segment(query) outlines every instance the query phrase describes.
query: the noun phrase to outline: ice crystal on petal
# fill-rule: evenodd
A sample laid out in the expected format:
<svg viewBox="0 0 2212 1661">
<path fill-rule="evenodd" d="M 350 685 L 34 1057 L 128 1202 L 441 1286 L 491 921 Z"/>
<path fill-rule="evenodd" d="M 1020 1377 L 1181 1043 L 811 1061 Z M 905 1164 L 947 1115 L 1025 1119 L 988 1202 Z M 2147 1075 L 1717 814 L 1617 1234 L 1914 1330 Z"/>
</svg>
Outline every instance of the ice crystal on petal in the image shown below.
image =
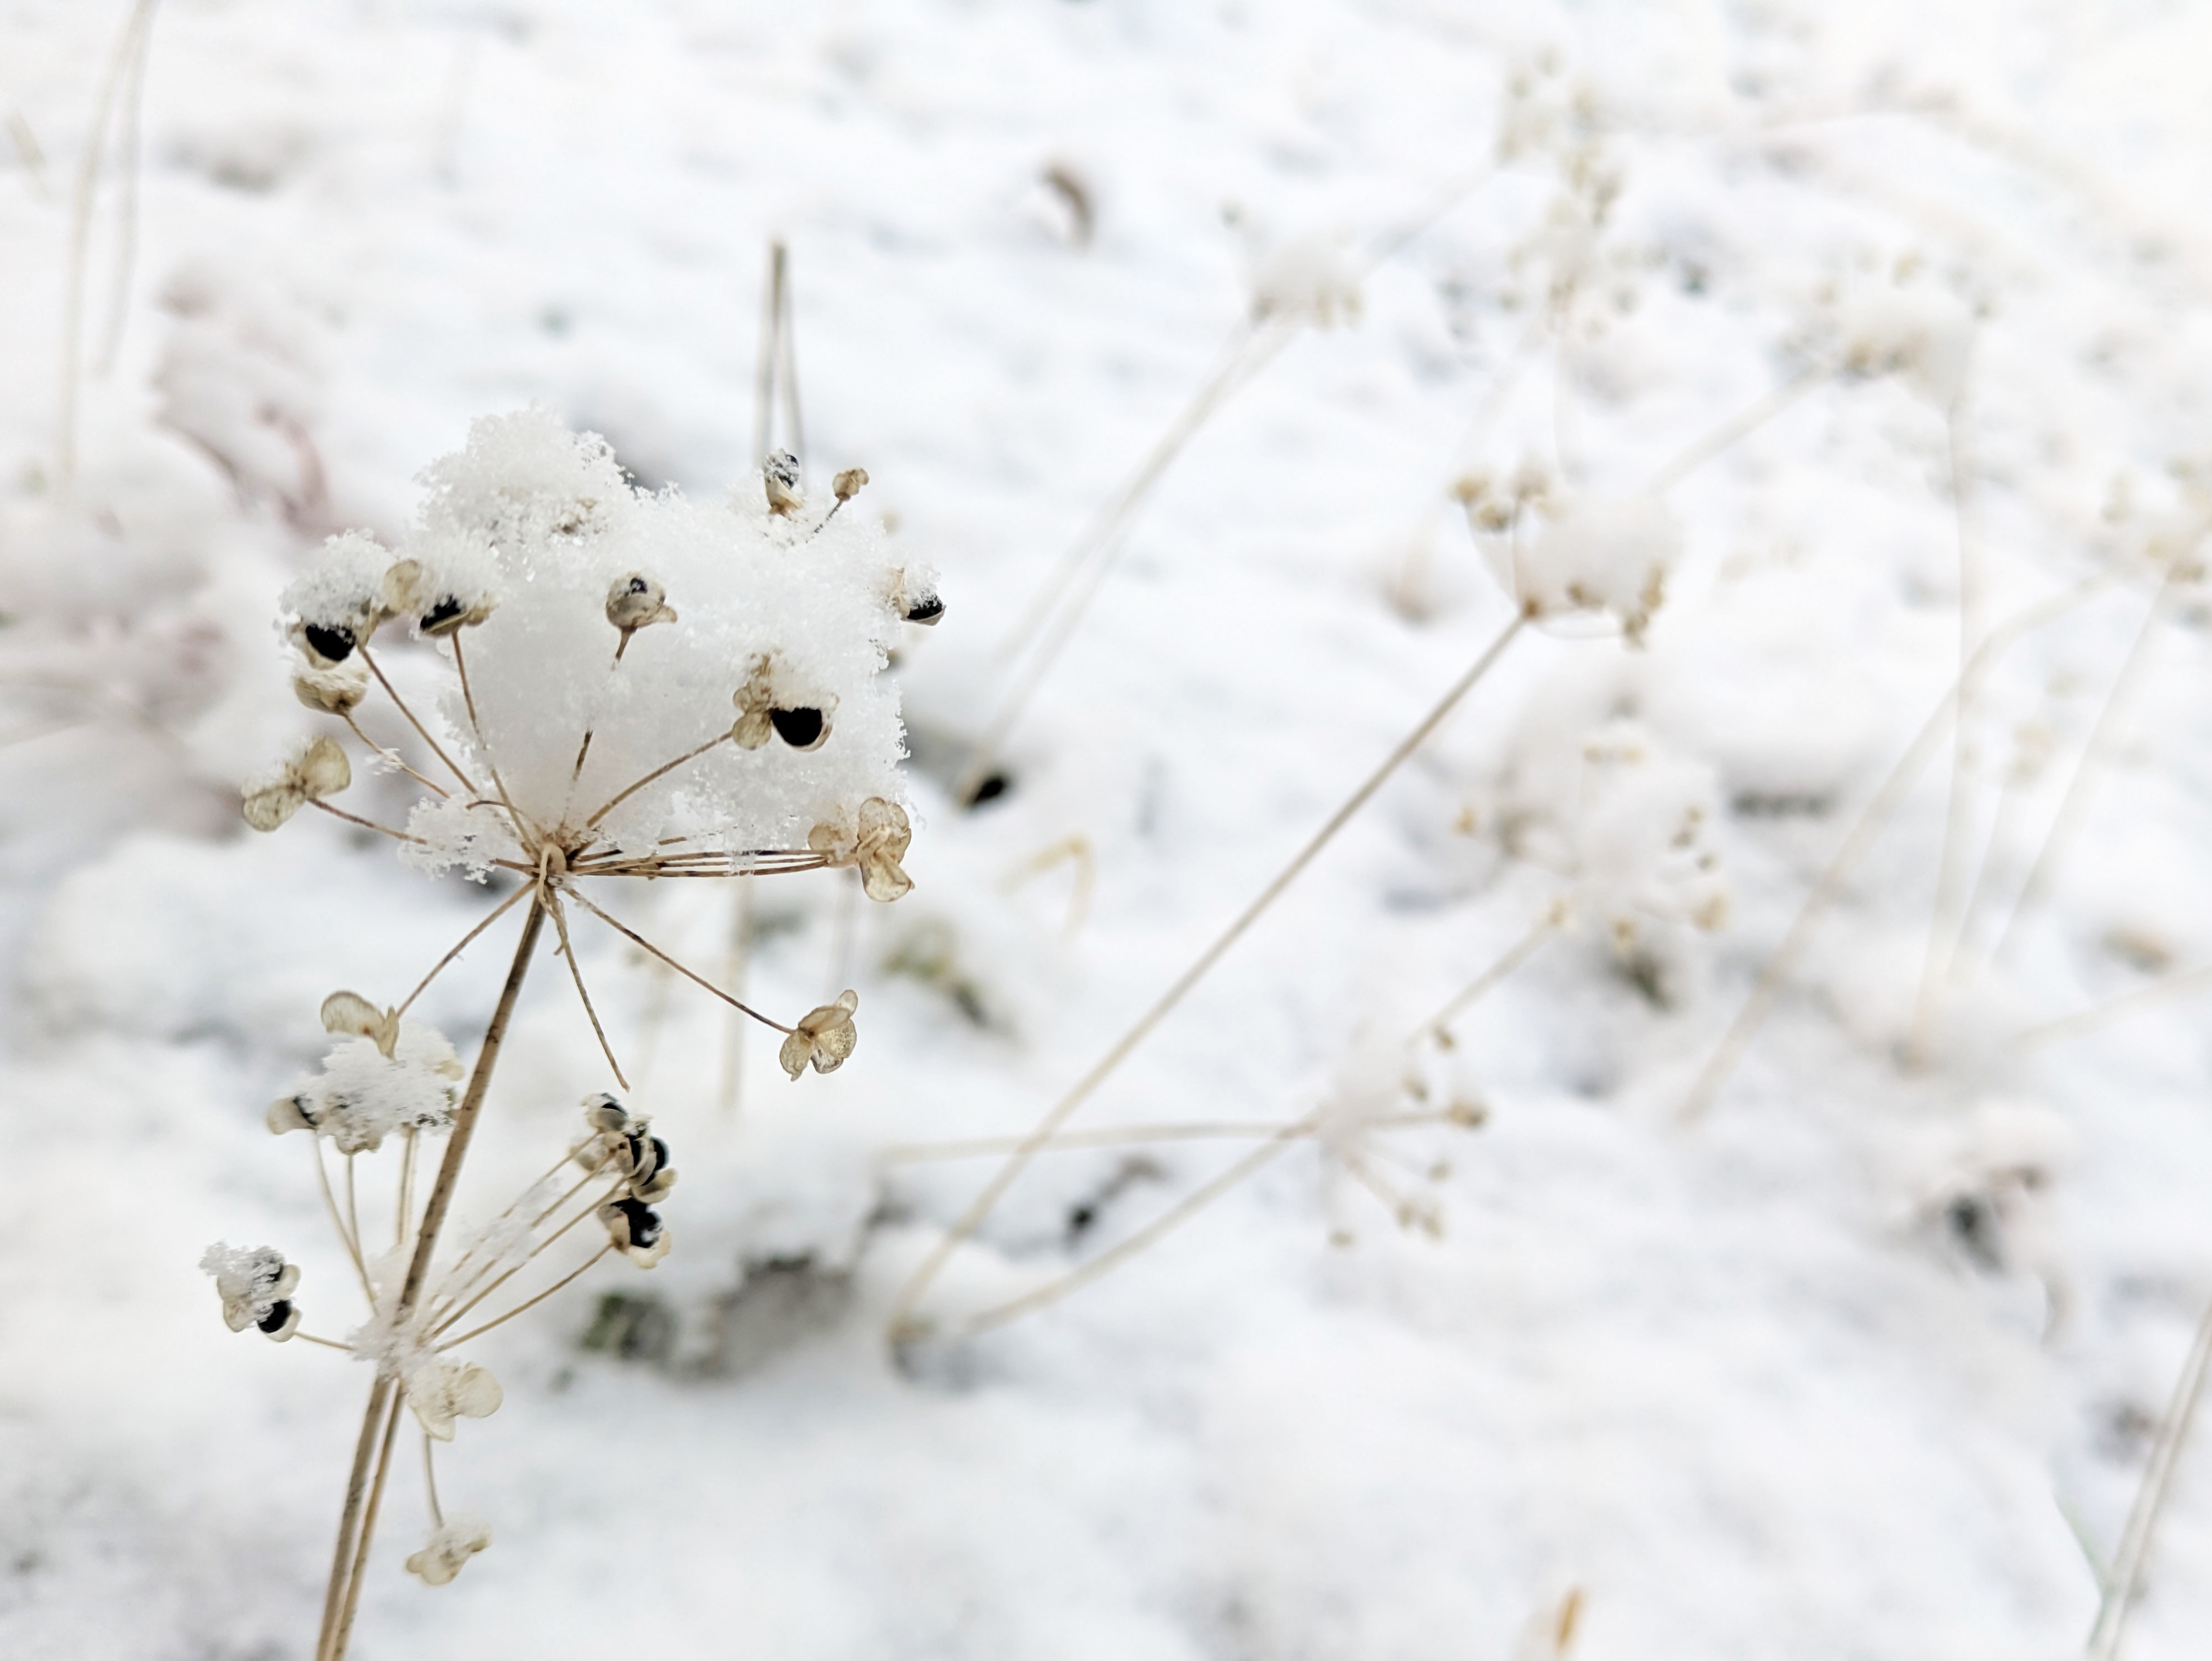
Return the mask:
<svg viewBox="0 0 2212 1661">
<path fill-rule="evenodd" d="M 405 1569 L 432 1586 L 451 1583 L 471 1556 L 489 1548 L 492 1536 L 487 1524 L 475 1519 L 453 1518 L 434 1529 L 422 1548 L 409 1555 L 404 1561 Z"/>
</svg>

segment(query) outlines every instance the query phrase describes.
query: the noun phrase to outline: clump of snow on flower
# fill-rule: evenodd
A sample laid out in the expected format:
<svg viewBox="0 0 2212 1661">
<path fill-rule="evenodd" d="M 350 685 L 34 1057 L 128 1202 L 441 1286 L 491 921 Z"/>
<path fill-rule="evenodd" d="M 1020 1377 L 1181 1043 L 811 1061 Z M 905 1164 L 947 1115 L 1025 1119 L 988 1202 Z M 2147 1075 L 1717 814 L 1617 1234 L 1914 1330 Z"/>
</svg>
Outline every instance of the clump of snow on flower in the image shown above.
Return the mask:
<svg viewBox="0 0 2212 1661">
<path fill-rule="evenodd" d="M 776 708 L 822 710 L 829 734 L 818 749 L 722 744 L 628 798 L 595 829 L 604 842 L 639 853 L 671 837 L 732 852 L 804 846 L 810 828 L 872 796 L 897 800 L 903 734 L 894 692 L 878 674 L 899 625 L 896 595 L 933 590 L 933 574 L 898 568 L 878 525 L 856 510 L 829 515 L 828 498 L 773 514 L 757 476 L 714 504 L 633 490 L 601 438 L 569 434 L 550 413 L 534 410 L 477 421 L 465 448 L 425 472 L 430 493 L 416 532 L 384 566 L 402 557 L 420 562 L 427 591 L 447 580 L 466 603 L 491 605 L 489 618 L 456 637 L 468 672 L 468 697 L 456 681 L 441 709 L 459 759 L 488 793 L 499 789 L 536 825 L 582 830 L 599 808 L 645 775 L 729 731 L 738 714 L 732 698 L 763 665 Z M 430 801 L 410 821 L 416 864 L 479 873 L 514 850 L 489 813 L 454 800 Z M 295 615 L 358 594 L 366 565 L 360 538 L 344 538 L 283 600 Z M 677 621 L 638 630 L 617 662 L 618 632 L 605 612 L 611 585 L 634 575 L 663 584 Z M 575 764 L 587 731 L 593 738 L 580 774 Z"/>
<path fill-rule="evenodd" d="M 213 1278 L 224 1306 L 227 1324 L 235 1332 L 264 1321 L 289 1294 L 298 1277 L 280 1252 L 272 1247 L 238 1248 L 220 1242 L 209 1246 L 199 1262 L 202 1271 Z"/>
<path fill-rule="evenodd" d="M 1580 611 L 1601 611 L 1613 617 L 1631 640 L 1640 640 L 1663 596 L 1666 574 L 1680 560 L 1683 534 L 1679 522 L 1658 497 L 1639 496 L 1584 500 L 1567 504 L 1537 532 L 1532 546 L 1512 550 L 1510 586 L 1526 612 L 1546 618 Z"/>
<path fill-rule="evenodd" d="M 1845 368 L 1861 375 L 1898 374 L 1935 405 L 1948 409 L 1963 390 L 1972 344 L 1974 316 L 1958 299 L 1933 286 L 1887 285 L 1856 294 L 1844 306 L 1842 320 Z"/>
<path fill-rule="evenodd" d="M 1309 325 L 1326 328 L 1358 320 L 1361 307 L 1358 270 L 1348 240 L 1340 234 L 1320 232 L 1289 239 L 1255 258 L 1252 278 L 1252 313 L 1256 319 Z"/>
<path fill-rule="evenodd" d="M 392 1056 L 386 1057 L 369 1037 L 345 1037 L 336 1042 L 319 1076 L 304 1083 L 271 1110 L 272 1128 L 292 1128 L 278 1117 L 289 1108 L 318 1134 L 328 1135 L 340 1152 L 375 1151 L 386 1136 L 404 1129 L 437 1130 L 450 1125 L 462 1068 L 454 1050 L 441 1032 L 423 1023 L 400 1022 Z"/>
<path fill-rule="evenodd" d="M 1725 922 L 1729 906 L 1727 883 L 1713 836 L 1720 812 L 1716 774 L 1708 764 L 1671 750 L 1654 732 L 1633 719 L 1618 718 L 1576 735 L 1540 717 L 1530 723 L 1516 744 L 1487 814 L 1509 852 L 1570 879 L 1577 907 L 1624 942 L 1636 939 L 1639 920 L 1713 929 Z"/>
</svg>

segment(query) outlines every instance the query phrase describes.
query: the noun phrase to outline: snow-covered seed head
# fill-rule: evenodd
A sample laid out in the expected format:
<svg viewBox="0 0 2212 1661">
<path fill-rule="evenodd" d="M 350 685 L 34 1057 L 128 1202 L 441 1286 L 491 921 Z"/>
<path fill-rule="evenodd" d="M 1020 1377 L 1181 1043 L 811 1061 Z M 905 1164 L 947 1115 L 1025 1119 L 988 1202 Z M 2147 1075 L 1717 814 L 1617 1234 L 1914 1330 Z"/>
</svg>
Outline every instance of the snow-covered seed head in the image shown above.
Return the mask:
<svg viewBox="0 0 2212 1661">
<path fill-rule="evenodd" d="M 290 639 L 316 667 L 330 668 L 349 659 L 357 646 L 366 643 L 386 613 L 382 597 L 383 577 L 391 557 L 374 539 L 361 532 L 350 532 L 329 539 L 319 566 L 286 590 L 283 603 L 293 619 L 287 631 Z"/>
<path fill-rule="evenodd" d="M 796 1081 L 810 1062 L 818 1074 L 835 1071 L 853 1052 L 858 1038 L 853 1019 L 858 1003 L 857 992 L 848 989 L 832 1003 L 814 1008 L 797 1024 L 796 1029 L 785 1038 L 779 1053 L 780 1062 L 790 1078 Z"/>
<path fill-rule="evenodd" d="M 778 515 L 788 515 L 803 506 L 803 497 L 799 492 L 800 470 L 797 458 L 784 449 L 769 453 L 763 465 L 763 484 L 770 512 Z"/>
<path fill-rule="evenodd" d="M 1663 597 L 1666 574 L 1680 556 L 1682 535 L 1679 523 L 1659 499 L 1648 496 L 1575 502 L 1557 514 L 1514 562 L 1514 590 L 1527 616 L 1538 619 L 1578 611 L 1602 611 L 1614 617 L 1631 642 L 1639 642 Z"/>
<path fill-rule="evenodd" d="M 836 475 L 833 481 L 833 490 L 836 501 L 842 503 L 853 498 L 869 483 L 869 477 L 865 469 L 855 467 L 842 471 Z"/>
<path fill-rule="evenodd" d="M 434 1358 L 404 1369 L 407 1400 L 425 1432 L 440 1441 L 452 1441 L 458 1418 L 485 1418 L 497 1410 L 503 1402 L 503 1390 L 494 1376 L 483 1366 Z"/>
<path fill-rule="evenodd" d="M 294 669 L 292 686 L 296 698 L 304 707 L 339 716 L 348 715 L 363 701 L 371 682 L 366 666 L 356 658 L 331 667 L 320 668 L 309 662 Z"/>
<path fill-rule="evenodd" d="M 809 831 L 808 846 L 814 852 L 825 856 L 832 867 L 857 866 L 862 873 L 864 891 L 870 898 L 883 902 L 895 901 L 913 889 L 913 883 L 899 864 L 911 842 L 911 828 L 902 807 L 884 799 L 872 797 L 862 802 L 856 814 L 842 814 L 838 819 L 817 824 Z"/>
<path fill-rule="evenodd" d="M 391 616 L 411 618 L 422 634 L 438 638 L 483 623 L 491 615 L 496 602 L 486 594 L 466 597 L 431 573 L 421 561 L 407 558 L 397 561 L 386 571 L 380 585 L 380 598 L 383 607 Z"/>
<path fill-rule="evenodd" d="M 1948 410 L 1963 391 L 1973 338 L 1974 318 L 1964 303 L 1934 288 L 1893 286 L 1859 295 L 1847 307 L 1843 319 L 1844 367 L 1849 374 L 1866 377 L 1898 374 L 1933 404 Z"/>
<path fill-rule="evenodd" d="M 488 1526 L 478 1521 L 456 1518 L 433 1530 L 423 1548 L 407 1556 L 404 1569 L 431 1585 L 443 1585 L 453 1580 L 471 1557 L 489 1548 L 492 1536 Z"/>
<path fill-rule="evenodd" d="M 634 572 L 617 577 L 609 587 L 605 610 L 608 622 L 626 636 L 640 629 L 657 624 L 677 622 L 678 613 L 665 604 L 665 591 L 659 582 L 643 574 Z"/>
<path fill-rule="evenodd" d="M 350 767 L 344 749 L 328 735 L 319 735 L 307 742 L 294 757 L 272 771 L 248 782 L 242 791 L 242 811 L 246 822 L 258 831 L 270 832 L 283 825 L 305 804 L 341 792 L 351 783 Z"/>
<path fill-rule="evenodd" d="M 643 1201 L 627 1196 L 609 1201 L 598 1208 L 597 1218 L 607 1230 L 611 1244 L 640 1267 L 651 1268 L 667 1254 L 669 1232 L 661 1218 Z"/>
<path fill-rule="evenodd" d="M 397 1010 L 380 1010 L 361 995 L 343 989 L 328 995 L 320 1007 L 320 1019 L 326 1032 L 371 1038 L 385 1058 L 392 1059 L 398 1037 L 399 1023 Z"/>
<path fill-rule="evenodd" d="M 773 735 L 802 753 L 813 751 L 827 741 L 830 732 L 830 715 L 836 700 L 807 701 L 781 687 L 781 663 L 771 654 L 759 654 L 751 660 L 745 680 L 732 698 L 738 715 L 732 728 L 732 739 L 741 749 L 756 750 L 764 746 Z"/>
<path fill-rule="evenodd" d="M 209 1247 L 199 1262 L 203 1271 L 215 1279 L 228 1328 L 236 1333 L 252 1325 L 279 1342 L 290 1337 L 299 1324 L 299 1310 L 289 1300 L 300 1279 L 300 1271 L 272 1247 L 234 1248 L 220 1242 Z"/>
</svg>

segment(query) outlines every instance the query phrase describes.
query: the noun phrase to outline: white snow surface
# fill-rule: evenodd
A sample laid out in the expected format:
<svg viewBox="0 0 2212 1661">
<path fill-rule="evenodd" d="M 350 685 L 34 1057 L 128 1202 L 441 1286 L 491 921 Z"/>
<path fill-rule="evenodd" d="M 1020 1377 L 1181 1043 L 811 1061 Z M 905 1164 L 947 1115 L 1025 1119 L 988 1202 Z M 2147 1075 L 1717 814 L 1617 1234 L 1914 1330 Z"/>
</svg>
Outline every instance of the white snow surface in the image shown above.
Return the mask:
<svg viewBox="0 0 2212 1661">
<path fill-rule="evenodd" d="M 781 645 L 829 691 L 894 658 L 880 694 L 840 698 L 823 800 L 892 782 L 914 817 L 913 893 L 862 900 L 849 870 L 760 879 L 744 996 L 784 1021 L 857 991 L 859 1047 L 836 1073 L 787 1082 L 758 1030 L 572 908 L 574 958 L 681 1183 L 659 1204 L 674 1244 L 647 1274 L 617 1260 L 474 1342 L 501 1409 L 441 1449 L 437 1537 L 404 1445 L 352 1654 L 1403 1661 L 1547 1656 L 1563 1598 L 1577 1660 L 2079 1654 L 2212 1275 L 2212 621 L 2192 566 L 2212 504 L 2212 27 L 2200 9 L 1970 1 L 1474 6 L 1432 0 L 166 0 L 87 224 L 72 477 L 56 423 L 74 194 L 128 6 L 23 0 L 0 16 L 0 1113 L 12 1129 L 0 1246 L 0 1654 L 23 1661 L 306 1654 L 371 1369 L 228 1329 L 200 1271 L 212 1240 L 262 1242 L 301 1272 L 301 1335 L 340 1339 L 365 1320 L 307 1155 L 268 1101 L 324 1053 L 321 998 L 338 985 L 392 1005 L 511 891 L 406 867 L 384 839 L 313 812 L 247 831 L 238 784 L 332 719 L 301 708 L 278 599 L 332 535 L 497 541 L 496 482 L 434 459 L 536 405 L 608 445 L 604 501 L 653 533 L 617 526 L 566 609 L 510 592 L 468 643 L 486 685 L 538 682 L 568 629 L 597 661 L 607 581 L 647 571 L 687 624 L 734 515 L 769 526 L 756 468 L 753 396 L 767 244 L 788 246 L 809 513 L 849 466 L 871 481 L 830 531 L 854 541 L 840 617 L 888 608 L 862 570 L 934 568 L 947 614 L 933 630 L 886 623 L 817 665 L 736 612 L 714 624 L 716 659 Z M 1523 629 L 1495 670 L 1070 1124 L 1283 1126 L 1322 1116 L 1185 1226 L 1063 1301 L 974 1340 L 893 1354 L 883 1341 L 899 1288 L 975 1195 L 991 1157 L 916 1147 L 1030 1127 L 1270 879 L 1516 615 L 1452 487 L 1473 474 L 1550 481 L 1511 536 L 1671 480 L 1638 522 L 1569 548 L 1623 606 L 1665 554 L 1664 597 L 1638 646 L 1569 617 Z M 939 1312 L 1042 1287 L 1151 1223 L 1251 1152 L 1250 1137 L 1158 1139 L 1048 1152 L 932 1289 Z M 508 1202 L 537 1184 L 614 1083 L 554 946 L 534 964 L 448 1233 L 514 1256 Z M 1224 369 L 1222 399 L 1143 502 L 972 812 L 951 786 L 1011 682 L 1007 637 L 1082 528 Z M 2126 1654 L 2191 1658 L 2212 1631 L 2212 1448 L 2185 1449 Z M 735 974 L 732 895 L 714 882 L 603 883 L 592 894 L 711 978 Z M 1856 858 L 1737 1066 L 1686 1118 L 1692 1090 L 1839 849 Z M 520 907 L 409 1010 L 467 1059 L 489 1018 Z M 717 757 L 716 800 L 757 806 L 742 842 L 785 843 L 814 796 L 763 789 L 761 752 Z M 1565 901 L 1449 1046 L 1403 1043 Z M 422 791 L 358 749 L 343 806 L 400 826 Z M 379 661 L 419 709 L 450 685 L 435 643 L 380 634 Z M 363 1223 L 389 1240 L 395 1148 L 358 1157 Z M 1939 716 L 1966 639 L 1982 659 L 1955 768 Z M 359 717 L 413 767 L 433 762 L 378 690 Z M 678 735 L 641 705 L 610 769 Z M 495 1542 L 430 1587 L 412 1553 Z"/>
</svg>

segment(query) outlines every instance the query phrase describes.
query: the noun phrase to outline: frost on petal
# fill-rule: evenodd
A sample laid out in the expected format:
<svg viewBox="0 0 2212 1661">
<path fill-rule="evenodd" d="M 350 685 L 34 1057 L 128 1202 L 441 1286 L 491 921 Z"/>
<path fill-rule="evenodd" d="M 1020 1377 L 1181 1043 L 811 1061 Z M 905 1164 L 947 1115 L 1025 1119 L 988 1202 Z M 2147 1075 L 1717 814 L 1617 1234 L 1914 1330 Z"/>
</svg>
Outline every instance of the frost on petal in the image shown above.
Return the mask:
<svg viewBox="0 0 2212 1661">
<path fill-rule="evenodd" d="M 443 1585 L 453 1580 L 471 1557 L 489 1548 L 492 1536 L 487 1524 L 475 1519 L 453 1518 L 434 1530 L 422 1548 L 409 1555 L 404 1561 L 405 1569 L 431 1585 Z"/>
<path fill-rule="evenodd" d="M 802 1019 L 780 1047 L 779 1057 L 782 1068 L 796 1081 L 810 1062 L 818 1074 L 835 1071 L 853 1052 L 858 1040 L 853 1016 L 857 1007 L 857 992 L 847 989 L 833 1003 L 816 1007 Z"/>
<path fill-rule="evenodd" d="M 458 1418 L 487 1418 L 502 1404 L 503 1393 L 495 1377 L 484 1367 L 419 1351 L 401 1362 L 401 1376 L 410 1405 L 426 1433 L 440 1441 L 452 1441 Z"/>
<path fill-rule="evenodd" d="M 1532 547 L 1517 555 L 1515 569 L 1516 596 L 1530 616 L 1548 617 L 1579 611 L 1602 611 L 1615 618 L 1632 641 L 1640 639 L 1662 599 L 1667 572 L 1680 558 L 1682 537 L 1680 525 L 1661 501 L 1651 496 L 1588 500 L 1571 504 L 1540 531 Z"/>
<path fill-rule="evenodd" d="M 398 1022 L 392 1056 L 385 1056 L 374 1037 L 343 1037 L 331 1051 L 319 1076 L 302 1083 L 285 1102 L 319 1134 L 328 1135 L 340 1152 L 374 1151 L 386 1136 L 402 1129 L 441 1130 L 450 1126 L 463 1068 L 450 1043 L 434 1028 L 412 1021 Z M 278 1110 L 271 1109 L 272 1129 Z"/>
</svg>

